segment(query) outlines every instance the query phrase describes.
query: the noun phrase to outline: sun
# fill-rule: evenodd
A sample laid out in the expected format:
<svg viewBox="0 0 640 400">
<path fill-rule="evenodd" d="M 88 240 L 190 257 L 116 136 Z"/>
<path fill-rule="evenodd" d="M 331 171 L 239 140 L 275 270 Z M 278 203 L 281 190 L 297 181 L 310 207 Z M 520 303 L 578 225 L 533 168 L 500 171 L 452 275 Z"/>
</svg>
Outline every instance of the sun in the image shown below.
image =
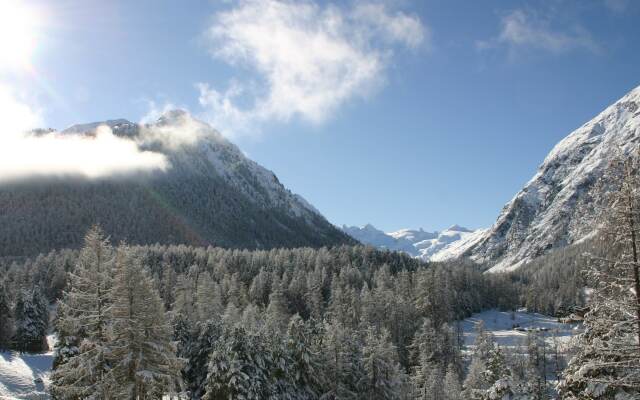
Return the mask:
<svg viewBox="0 0 640 400">
<path fill-rule="evenodd" d="M 0 0 L 0 70 L 5 69 L 25 69 L 30 67 L 30 62 L 37 45 L 37 37 L 38 17 L 37 13 L 33 8 L 28 6 L 25 1 L 17 0 Z"/>
</svg>

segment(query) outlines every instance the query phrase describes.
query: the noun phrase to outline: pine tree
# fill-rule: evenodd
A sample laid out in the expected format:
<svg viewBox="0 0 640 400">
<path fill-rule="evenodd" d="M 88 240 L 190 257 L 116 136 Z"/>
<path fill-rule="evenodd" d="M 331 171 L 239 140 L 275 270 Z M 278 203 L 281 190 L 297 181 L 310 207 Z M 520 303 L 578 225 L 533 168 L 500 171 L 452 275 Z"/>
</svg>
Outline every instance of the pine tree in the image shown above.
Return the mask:
<svg viewBox="0 0 640 400">
<path fill-rule="evenodd" d="M 322 375 L 324 391 L 321 398 L 326 400 L 343 399 L 359 399 L 358 394 L 364 392 L 363 386 L 366 382 L 365 376 L 366 372 L 364 368 L 362 356 L 362 342 L 356 333 L 352 330 L 335 321 L 324 323 L 321 357 L 323 369 Z"/>
<path fill-rule="evenodd" d="M 290 320 L 287 332 L 287 340 L 286 344 L 288 352 L 291 358 L 292 383 L 296 390 L 296 398 L 301 399 L 316 399 L 321 390 L 323 378 L 321 375 L 321 369 L 319 363 L 319 343 L 317 343 L 316 336 L 310 323 L 305 323 L 300 316 L 296 314 Z"/>
<path fill-rule="evenodd" d="M 285 298 L 283 293 L 278 287 L 269 295 L 269 304 L 266 311 L 266 318 L 265 323 L 267 328 L 279 332 L 285 332 L 289 319 L 289 315 Z"/>
<path fill-rule="evenodd" d="M 450 365 L 447 369 L 446 374 L 444 380 L 444 400 L 462 400 L 461 393 L 462 393 L 462 389 L 459 376 L 456 370 L 456 367 Z"/>
<path fill-rule="evenodd" d="M 43 296 L 38 286 L 31 291 L 25 290 L 21 291 L 15 306 L 15 322 L 16 326 L 14 340 L 17 349 L 22 352 L 40 352 L 48 349 L 46 337 L 49 317 L 47 303 Z"/>
<path fill-rule="evenodd" d="M 608 251 L 605 257 L 592 256 L 586 274 L 586 282 L 592 282 L 594 288 L 589 301 L 589 309 L 584 320 L 584 332 L 578 336 L 575 355 L 569 363 L 559 387 L 560 394 L 566 399 L 601 398 L 630 398 L 640 396 L 640 262 L 639 258 L 640 224 L 640 157 L 636 156 L 623 163 L 614 164 L 607 172 L 609 182 L 622 182 L 617 190 L 612 191 L 606 206 L 599 215 L 603 220 L 600 231 L 602 241 Z"/>
<path fill-rule="evenodd" d="M 527 337 L 527 366 L 526 371 L 527 385 L 539 400 L 543 400 L 548 399 L 546 373 L 547 366 L 546 343 L 543 338 L 537 332 L 530 332 Z"/>
<path fill-rule="evenodd" d="M 206 380 L 206 391 L 203 397 L 204 400 L 233 399 L 260 400 L 268 398 L 272 389 L 270 371 L 274 367 L 270 352 L 266 348 L 258 335 L 247 333 L 243 328 L 227 328 L 222 340 L 217 342 L 211 354 L 208 366 L 208 374 Z"/>
<path fill-rule="evenodd" d="M 378 333 L 372 328 L 368 328 L 365 334 L 364 345 L 362 351 L 363 366 L 366 374 L 362 383 L 362 385 L 366 398 L 374 400 L 385 400 L 398 398 L 398 387 L 402 381 L 401 374 L 398 363 L 398 358 L 396 348 L 391 343 L 389 334 L 385 329 Z"/>
<path fill-rule="evenodd" d="M 59 339 L 56 349 L 55 368 L 52 374 L 52 392 L 56 397 L 64 399 L 89 397 L 104 398 L 107 392 L 105 377 L 109 370 L 108 355 L 109 351 L 107 347 L 110 316 L 113 264 L 115 259 L 113 250 L 99 227 L 93 227 L 85 236 L 85 245 L 80 254 L 74 273 L 70 275 L 70 288 L 59 303 L 56 323 Z"/>
<path fill-rule="evenodd" d="M 422 356 L 419 365 L 415 367 L 413 373 L 412 371 L 411 380 L 415 393 L 415 400 L 444 400 L 445 396 L 443 381 L 444 377 L 440 366 L 438 363 L 432 362 Z"/>
<path fill-rule="evenodd" d="M 200 275 L 197 289 L 196 300 L 196 307 L 199 321 L 206 321 L 210 319 L 219 319 L 224 311 L 222 304 L 222 297 L 218 285 L 214 282 L 209 273 L 204 272 Z"/>
<path fill-rule="evenodd" d="M 9 348 L 13 332 L 14 323 L 13 318 L 13 313 L 6 288 L 5 287 L 4 283 L 0 283 L 0 350 Z"/>
<path fill-rule="evenodd" d="M 186 388 L 187 388 L 192 399 L 200 399 L 204 395 L 207 375 L 207 370 L 210 356 L 215 347 L 217 342 L 223 340 L 223 325 L 218 321 L 209 320 L 198 324 L 196 338 L 189 343 L 182 353 L 187 362 L 186 362 L 183 373 Z"/>
<path fill-rule="evenodd" d="M 476 325 L 476 335 L 471 362 L 468 372 L 463 385 L 464 389 L 463 396 L 466 399 L 481 399 L 489 388 L 501 375 L 502 371 L 497 371 L 500 366 L 500 359 L 501 353 L 496 353 L 495 344 L 492 334 L 484 329 L 484 325 L 482 321 Z M 490 368 L 490 363 L 493 363 L 493 369 Z"/>
<path fill-rule="evenodd" d="M 110 314 L 112 321 L 110 343 L 112 368 L 109 374 L 110 386 L 110 396 L 129 399 L 148 398 L 159 398 L 168 393 L 176 393 L 181 385 L 180 373 L 181 361 L 176 358 L 176 350 L 172 340 L 172 330 L 166 319 L 163 303 L 158 292 L 154 289 L 152 280 L 136 258 L 132 257 L 129 250 L 125 247 L 119 249 L 113 287 L 113 303 Z"/>
</svg>

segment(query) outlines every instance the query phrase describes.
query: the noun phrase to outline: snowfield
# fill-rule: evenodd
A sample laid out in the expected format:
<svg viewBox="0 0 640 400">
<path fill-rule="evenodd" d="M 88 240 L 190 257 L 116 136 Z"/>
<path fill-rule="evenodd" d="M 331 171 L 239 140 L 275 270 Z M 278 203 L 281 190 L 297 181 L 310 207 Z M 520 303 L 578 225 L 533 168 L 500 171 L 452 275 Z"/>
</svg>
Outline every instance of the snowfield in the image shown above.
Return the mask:
<svg viewBox="0 0 640 400">
<path fill-rule="evenodd" d="M 46 353 L 36 354 L 22 354 L 13 351 L 7 352 L 0 352 L 0 399 L 4 400 L 11 399 L 48 399 L 49 397 L 46 391 L 50 381 L 49 376 L 52 367 L 53 357 L 53 350 L 55 343 L 55 336 L 50 334 L 47 338 L 49 343 L 50 351 Z"/>
<path fill-rule="evenodd" d="M 537 330 L 544 335 L 546 341 L 551 347 L 555 338 L 559 345 L 566 345 L 569 340 L 579 332 L 580 328 L 580 324 L 572 324 L 560 323 L 556 318 L 536 313 L 531 313 L 524 311 L 510 312 L 506 312 L 495 310 L 489 310 L 481 313 L 477 313 L 466 319 L 462 323 L 462 329 L 464 337 L 464 343 L 466 348 L 473 347 L 476 336 L 476 326 L 480 321 L 484 322 L 485 330 L 492 333 L 497 344 L 504 348 L 520 346 L 524 344 L 527 337 L 527 330 Z M 515 325 L 519 326 L 522 330 L 513 329 Z"/>
</svg>

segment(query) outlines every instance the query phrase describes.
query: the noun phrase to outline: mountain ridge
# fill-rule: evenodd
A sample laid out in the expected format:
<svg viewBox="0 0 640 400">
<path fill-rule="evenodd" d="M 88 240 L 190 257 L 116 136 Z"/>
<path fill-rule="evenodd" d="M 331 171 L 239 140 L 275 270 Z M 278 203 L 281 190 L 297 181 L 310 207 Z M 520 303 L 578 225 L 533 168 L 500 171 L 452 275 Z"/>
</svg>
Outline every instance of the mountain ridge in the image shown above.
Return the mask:
<svg viewBox="0 0 640 400">
<path fill-rule="evenodd" d="M 512 270 L 556 248 L 561 248 L 584 239 L 593 233 L 597 206 L 603 202 L 606 189 L 612 184 L 595 185 L 603 176 L 604 168 L 617 158 L 629 156 L 636 152 L 640 143 L 640 85 L 561 140 L 549 153 L 527 184 L 504 206 L 495 223 L 471 246 L 458 255 L 491 265 L 490 271 L 495 272 Z"/>
<path fill-rule="evenodd" d="M 369 224 L 360 227 L 343 225 L 341 229 L 348 234 L 361 242 L 378 248 L 404 252 L 414 257 L 427 261 L 445 261 L 456 257 L 461 252 L 460 248 L 466 249 L 484 230 L 472 230 L 456 224 L 442 231 L 427 232 L 423 228 L 415 229 L 402 229 L 397 231 L 386 233 Z"/>
<path fill-rule="evenodd" d="M 99 127 L 107 125 L 115 135 L 134 141 L 141 150 L 159 153 L 165 156 L 169 164 L 166 171 L 154 171 L 94 179 L 72 176 L 60 176 L 0 184 L 0 208 L 7 211 L 0 216 L 0 221 L 7 229 L 0 231 L 0 256 L 26 256 L 64 247 L 78 247 L 86 230 L 93 224 L 100 223 L 114 242 L 125 241 L 131 244 L 179 244 L 212 245 L 234 248 L 263 249 L 278 247 L 315 247 L 357 243 L 353 239 L 336 229 L 308 202 L 282 185 L 275 174 L 246 157 L 236 145 L 227 140 L 213 128 L 183 111 L 171 111 L 152 124 L 138 124 L 122 119 L 73 125 L 65 130 L 48 134 L 93 136 Z M 22 237 L 24 243 L 19 243 L 14 237 Z"/>
</svg>

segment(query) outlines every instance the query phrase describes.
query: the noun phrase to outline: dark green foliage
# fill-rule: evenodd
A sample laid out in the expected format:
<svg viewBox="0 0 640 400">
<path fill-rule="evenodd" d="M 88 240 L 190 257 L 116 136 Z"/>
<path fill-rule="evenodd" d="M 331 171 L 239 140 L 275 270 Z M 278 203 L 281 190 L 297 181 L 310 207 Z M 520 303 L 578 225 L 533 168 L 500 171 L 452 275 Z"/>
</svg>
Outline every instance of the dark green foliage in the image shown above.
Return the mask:
<svg viewBox="0 0 640 400">
<path fill-rule="evenodd" d="M 13 334 L 13 311 L 10 303 L 8 294 L 4 284 L 0 283 L 0 350 L 6 349 L 10 346 L 10 342 Z"/>
<path fill-rule="evenodd" d="M 22 290 L 17 299 L 15 309 L 15 326 L 14 345 L 16 349 L 22 352 L 40 352 L 48 349 L 46 337 L 49 316 L 48 307 L 48 303 L 42 294 L 40 288 L 37 286 L 31 290 Z"/>
<path fill-rule="evenodd" d="M 4 211 L 0 217 L 0 257 L 13 256 L 30 256 L 56 249 L 81 247 L 84 234 L 93 224 L 100 224 L 115 244 L 124 241 L 132 244 L 168 244 L 213 245 L 234 248 L 262 248 L 334 245 L 356 243 L 316 213 L 309 219 L 293 216 L 290 209 L 272 206 L 260 206 L 214 173 L 207 175 L 174 171 L 152 177 L 90 181 L 76 180 L 7 184 L 0 185 L 0 207 Z"/>
</svg>

